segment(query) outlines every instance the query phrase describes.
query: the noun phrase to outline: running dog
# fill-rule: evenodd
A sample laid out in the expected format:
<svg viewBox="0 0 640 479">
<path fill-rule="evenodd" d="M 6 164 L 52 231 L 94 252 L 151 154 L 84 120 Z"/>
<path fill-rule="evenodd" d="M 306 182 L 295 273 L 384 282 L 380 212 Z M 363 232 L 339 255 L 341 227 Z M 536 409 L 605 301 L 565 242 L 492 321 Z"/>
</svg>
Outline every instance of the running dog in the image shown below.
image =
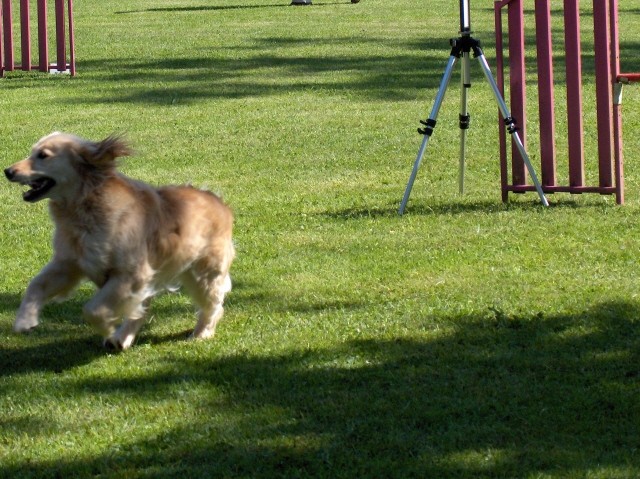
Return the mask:
<svg viewBox="0 0 640 479">
<path fill-rule="evenodd" d="M 53 240 L 53 258 L 29 284 L 13 325 L 14 332 L 26 332 L 37 326 L 41 309 L 48 301 L 67 297 L 83 279 L 90 279 L 97 287 L 97 293 L 83 306 L 83 316 L 104 338 L 105 347 L 122 351 L 130 347 L 144 322 L 144 312 L 149 299 L 156 293 L 182 285 L 199 308 L 198 319 L 191 337 L 204 338 L 212 336 L 223 313 L 224 296 L 232 289 L 229 270 L 235 254 L 232 238 L 233 215 L 230 209 L 214 194 L 187 186 L 168 186 L 156 188 L 127 177 L 117 171 L 117 158 L 132 154 L 130 148 L 120 136 L 110 136 L 96 143 L 73 135 L 56 132 L 42 138 L 33 146 L 30 156 L 5 169 L 7 180 L 28 186 L 22 198 L 30 204 L 48 198 L 50 215 L 55 225 Z"/>
</svg>

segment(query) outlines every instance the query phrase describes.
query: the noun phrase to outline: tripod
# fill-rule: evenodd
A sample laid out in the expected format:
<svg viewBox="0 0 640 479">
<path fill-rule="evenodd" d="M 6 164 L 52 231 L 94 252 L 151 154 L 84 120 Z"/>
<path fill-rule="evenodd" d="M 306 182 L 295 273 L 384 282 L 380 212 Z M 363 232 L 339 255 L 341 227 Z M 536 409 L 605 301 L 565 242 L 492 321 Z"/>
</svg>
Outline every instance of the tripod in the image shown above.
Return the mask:
<svg viewBox="0 0 640 479">
<path fill-rule="evenodd" d="M 507 131 L 511 136 L 522 158 L 531 177 L 543 206 L 549 205 L 518 133 L 515 119 L 511 115 L 506 104 L 494 79 L 479 42 L 471 36 L 470 19 L 470 0 L 460 0 L 460 37 L 449 40 L 452 48 L 429 118 L 425 121 L 419 121 L 425 128 L 418 128 L 418 132 L 424 136 L 408 182 L 399 210 L 400 216 L 404 213 L 416 175 L 437 122 L 437 117 L 456 62 L 461 58 L 461 92 L 459 121 L 460 133 L 460 156 L 459 189 L 460 193 L 464 193 L 464 177 L 467 131 L 470 125 L 470 115 L 468 111 L 468 90 L 471 86 L 470 73 L 470 56 L 473 51 L 473 57 L 478 59 L 479 63 L 495 97 Z"/>
</svg>

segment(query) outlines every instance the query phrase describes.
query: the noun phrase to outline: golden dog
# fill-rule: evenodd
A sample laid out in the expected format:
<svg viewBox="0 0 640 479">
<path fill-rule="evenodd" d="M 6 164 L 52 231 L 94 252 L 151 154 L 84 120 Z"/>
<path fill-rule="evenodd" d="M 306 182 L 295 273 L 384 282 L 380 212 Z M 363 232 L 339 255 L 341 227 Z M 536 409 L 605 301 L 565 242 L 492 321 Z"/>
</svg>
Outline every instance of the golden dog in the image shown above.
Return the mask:
<svg viewBox="0 0 640 479">
<path fill-rule="evenodd" d="M 53 258 L 29 284 L 13 325 L 14 332 L 25 332 L 37 326 L 40 310 L 49 300 L 66 297 L 84 279 L 89 278 L 99 289 L 83 309 L 84 319 L 103 335 L 106 347 L 119 350 L 130 348 L 144 320 L 146 301 L 159 291 L 183 285 L 199 308 L 198 320 L 191 337 L 202 338 L 212 336 L 223 313 L 223 299 L 231 288 L 229 269 L 235 254 L 232 239 L 232 212 L 216 195 L 187 186 L 171 186 L 156 188 L 128 178 L 116 171 L 116 159 L 132 152 L 119 136 L 111 136 L 99 142 L 88 141 L 75 136 L 56 132 L 42 138 L 34 145 L 30 156 L 5 169 L 5 175 L 11 181 L 30 186 L 22 198 L 29 203 L 48 198 L 50 213 L 55 225 Z"/>
</svg>

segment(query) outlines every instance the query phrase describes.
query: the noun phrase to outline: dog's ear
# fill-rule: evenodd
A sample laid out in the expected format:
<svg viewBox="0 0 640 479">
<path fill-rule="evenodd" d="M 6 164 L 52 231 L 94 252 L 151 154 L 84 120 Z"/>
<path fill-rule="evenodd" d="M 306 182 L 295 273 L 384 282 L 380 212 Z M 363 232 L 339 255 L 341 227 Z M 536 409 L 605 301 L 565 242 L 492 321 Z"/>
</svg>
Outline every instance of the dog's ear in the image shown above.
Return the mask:
<svg viewBox="0 0 640 479">
<path fill-rule="evenodd" d="M 116 159 L 120 157 L 128 156 L 132 154 L 132 150 L 128 144 L 124 139 L 122 135 L 112 135 L 99 142 L 89 142 L 82 147 L 81 155 L 89 164 L 102 169 L 108 169 L 116 166 Z"/>
</svg>

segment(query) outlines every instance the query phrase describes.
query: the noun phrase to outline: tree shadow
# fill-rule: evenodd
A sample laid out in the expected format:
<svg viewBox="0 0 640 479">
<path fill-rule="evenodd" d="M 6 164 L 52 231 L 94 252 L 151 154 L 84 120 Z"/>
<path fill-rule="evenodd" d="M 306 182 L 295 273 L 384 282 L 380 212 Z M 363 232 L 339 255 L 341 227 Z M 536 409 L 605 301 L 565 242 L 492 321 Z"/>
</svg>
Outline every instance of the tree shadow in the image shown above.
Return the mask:
<svg viewBox="0 0 640 479">
<path fill-rule="evenodd" d="M 164 12 L 168 13 L 183 12 L 217 11 L 255 9 L 270 9 L 274 8 L 291 7 L 290 3 L 283 1 L 282 3 L 274 4 L 260 4 L 238 5 L 210 5 L 171 7 L 155 7 L 137 10 L 117 11 L 116 14 L 129 14 L 149 12 Z M 351 4 L 351 1 L 335 2 L 320 2 L 316 1 L 313 5 L 315 7 L 342 4 Z"/>
<path fill-rule="evenodd" d="M 130 82 L 130 90 L 105 98 L 86 97 L 75 100 L 82 103 L 87 102 L 170 104 L 182 104 L 210 98 L 236 99 L 272 96 L 315 89 L 322 89 L 360 94 L 370 98 L 405 100 L 413 98 L 410 88 L 437 86 L 441 75 L 435 75 L 435 61 L 433 69 L 421 70 L 432 61 L 405 56 L 361 58 L 294 56 L 287 58 L 266 54 L 260 54 L 242 60 L 230 59 L 212 59 L 203 57 L 187 60 L 178 58 L 160 61 L 117 60 L 114 71 L 105 74 L 104 81 Z M 351 81 L 335 81 L 319 83 L 312 75 L 341 70 L 348 70 L 359 78 Z M 254 75 L 255 70 L 270 69 L 282 76 L 282 81 L 276 82 Z M 162 85 L 157 88 L 149 88 L 154 83 Z M 96 64 L 105 64 L 103 60 L 96 60 Z"/>
<path fill-rule="evenodd" d="M 388 44 L 390 48 L 406 49 L 406 54 L 372 55 L 343 54 L 329 55 L 323 50 L 316 55 L 312 53 L 298 54 L 295 47 L 302 39 L 295 37 L 268 37 L 255 39 L 254 44 L 240 48 L 228 47 L 228 55 L 211 56 L 194 51 L 187 57 L 176 55 L 171 58 L 96 58 L 83 60 L 81 66 L 83 74 L 71 82 L 47 82 L 49 77 L 31 77 L 30 86 L 49 85 L 53 88 L 68 88 L 70 93 L 66 101 L 70 103 L 137 103 L 167 105 L 186 104 L 207 99 L 235 99 L 274 96 L 299 91 L 323 89 L 387 101 L 414 99 L 416 89 L 438 87 L 449 51 L 447 38 L 430 37 L 424 41 L 401 43 L 384 38 L 349 36 L 331 38 L 319 37 L 305 37 L 304 44 L 353 49 L 354 45 L 373 45 L 378 52 L 380 45 Z M 103 84 L 127 82 L 127 88 L 112 89 L 108 95 L 87 93 L 81 96 L 74 94 L 76 81 L 91 81 L 95 77 Z M 315 75 L 348 70 L 350 78 L 337 80 L 323 79 L 319 82 Z M 12 82 L 10 75 L 2 86 L 9 89 L 25 88 L 25 82 Z M 277 48 L 290 48 L 291 55 L 272 53 Z M 266 77 L 261 72 L 274 72 Z M 224 53 L 224 48 L 219 48 L 217 53 Z M 272 81 L 277 75 L 282 81 Z"/>
<path fill-rule="evenodd" d="M 190 103 L 206 99 L 235 99 L 288 94 L 293 91 L 322 90 L 360 95 L 368 99 L 405 101 L 415 99 L 417 89 L 434 89 L 438 87 L 450 52 L 449 39 L 455 36 L 455 28 L 450 32 L 432 32 L 422 41 L 400 41 L 388 38 L 355 36 L 335 37 L 268 37 L 255 39 L 254 45 L 228 49 L 229 55 L 213 57 L 193 51 L 186 58 L 176 54 L 173 58 L 153 59 L 117 57 L 85 59 L 81 62 L 82 77 L 98 76 L 101 84 L 127 82 L 127 88 L 110 89 L 109 96 L 89 94 L 67 100 L 72 103 L 137 103 L 167 105 Z M 212 5 L 155 7 L 146 9 L 116 12 L 120 14 L 130 14 L 143 12 L 172 13 L 178 11 L 197 13 L 210 10 L 287 8 L 291 6 L 286 3 L 282 4 L 216 6 Z M 295 48 L 301 41 L 306 45 L 333 46 L 352 49 L 354 45 L 373 45 L 378 53 L 381 46 L 389 46 L 390 54 L 327 55 L 325 50 L 310 54 L 298 55 Z M 585 85 L 593 82 L 595 67 L 593 56 L 593 39 L 587 36 L 583 41 L 583 69 Z M 637 59 L 634 53 L 636 44 L 624 41 L 621 45 L 623 70 L 636 71 Z M 554 56 L 555 82 L 564 86 L 564 55 L 558 52 Z M 74 91 L 74 81 L 52 83 L 49 76 L 33 77 L 33 85 L 42 86 L 46 82 L 54 88 L 66 87 Z M 348 71 L 350 78 L 333 81 L 315 79 L 314 74 Z M 563 45 L 563 28 L 557 27 L 553 29 L 554 45 Z M 526 57 L 527 67 L 531 72 L 536 68 L 535 54 Z M 272 50 L 291 46 L 291 55 L 274 54 Z M 25 89 L 24 83 L 9 82 L 5 80 L 4 87 Z M 491 58 L 495 38 L 485 38 L 488 47 L 487 56 Z M 267 69 L 282 78 L 277 82 L 262 75 Z M 535 36 L 527 31 L 526 45 L 535 45 Z M 394 51 L 399 48 L 407 52 L 399 55 Z M 331 2 L 319 2 L 317 6 L 331 5 Z M 219 54 L 226 49 L 216 48 Z"/>
<path fill-rule="evenodd" d="M 285 3 L 278 4 L 273 4 L 233 5 L 209 5 L 173 7 L 156 7 L 133 10 L 119 11 L 114 12 L 117 14 L 130 14 L 150 12 L 164 12 L 168 13 L 183 12 L 219 11 L 232 10 L 257 9 L 264 9 L 279 8 L 287 6 L 289 5 Z"/>
<path fill-rule="evenodd" d="M 180 475 L 218 477 L 436 477 L 440 478 L 531 477 L 552 473 L 582 476 L 614 469 L 633 475 L 640 471 L 637 430 L 640 419 L 640 333 L 637 303 L 604 303 L 577 315 L 511 317 L 497 310 L 473 316 L 438 318 L 450 331 L 423 339 L 404 337 L 350 340 L 336 346 L 265 356 L 236 356 L 209 358 L 180 355 L 143 376 L 78 379 L 66 386 L 84 394 L 115 395 L 136 399 L 170 400 L 178 385 L 182 388 L 212 388 L 212 397 L 192 406 L 199 411 L 198 419 L 171 428 L 159 436 L 119 444 L 117 452 L 91 458 L 15 465 L 4 472 L 17 477 L 24 472 L 62 476 L 89 474 L 115 474 L 119 470 L 138 471 L 141 477 L 174 477 Z"/>
<path fill-rule="evenodd" d="M 73 103 L 135 103 L 165 105 L 187 104 L 208 99 L 238 99 L 284 95 L 296 91 L 323 90 L 382 101 L 401 101 L 414 100 L 419 89 L 435 89 L 439 86 L 450 52 L 449 39 L 454 36 L 442 31 L 420 41 L 401 41 L 378 37 L 347 36 L 339 37 L 267 37 L 254 39 L 254 45 L 228 48 L 228 55 L 223 55 L 225 48 L 217 48 L 218 55 L 214 57 L 194 51 L 186 57 L 177 54 L 170 58 L 135 58 L 119 57 L 84 59 L 79 66 L 83 73 L 76 81 L 98 77 L 101 84 L 127 82 L 127 88 L 111 89 L 109 95 L 88 93 L 81 96 L 70 95 L 66 101 Z M 327 45 L 352 50 L 354 46 L 373 45 L 375 53 L 387 45 L 391 54 L 344 54 L 328 55 L 323 47 Z M 584 46 L 584 62 L 585 85 L 593 81 L 594 63 L 588 38 Z M 637 60 L 633 54 L 635 44 L 626 43 L 622 45 L 623 53 L 623 70 L 636 70 Z M 75 82 L 52 82 L 48 76 L 31 77 L 33 86 L 49 85 L 53 88 L 65 87 L 75 91 Z M 557 53 L 554 58 L 556 84 L 564 85 L 564 56 Z M 313 52 L 300 55 L 295 48 L 302 41 L 307 45 L 316 45 L 320 48 L 316 56 Z M 333 80 L 315 77 L 324 73 L 349 71 L 349 77 Z M 24 82 L 13 82 L 5 80 L 4 87 L 11 89 L 25 88 Z M 534 56 L 528 55 L 526 59 L 529 71 L 534 71 L 536 63 Z M 163 7 L 154 10 L 170 12 L 174 9 L 200 9 L 201 7 Z M 283 55 L 272 51 L 289 47 L 290 55 Z M 256 8 L 259 6 L 211 7 L 202 8 Z M 526 40 L 528 45 L 535 45 L 535 37 L 529 35 Z M 562 39 L 562 30 L 553 33 L 558 39 Z M 492 45 L 486 55 L 491 58 Z M 401 54 L 394 53 L 399 48 L 405 52 Z M 272 81 L 276 75 L 281 81 Z M 264 71 L 273 72 L 265 77 Z M 12 75 L 25 75 L 20 71 Z M 486 39 L 489 44 L 494 39 Z"/>
</svg>

